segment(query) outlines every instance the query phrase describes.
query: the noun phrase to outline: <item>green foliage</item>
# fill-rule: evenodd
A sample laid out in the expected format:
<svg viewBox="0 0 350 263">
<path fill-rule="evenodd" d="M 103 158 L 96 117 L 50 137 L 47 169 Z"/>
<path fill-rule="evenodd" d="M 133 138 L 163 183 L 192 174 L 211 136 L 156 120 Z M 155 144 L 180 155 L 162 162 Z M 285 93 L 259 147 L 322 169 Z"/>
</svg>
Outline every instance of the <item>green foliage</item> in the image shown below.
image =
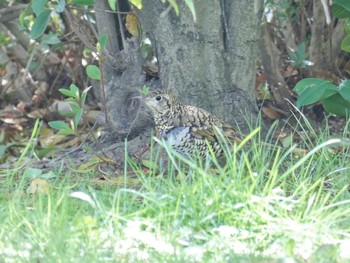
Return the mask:
<svg viewBox="0 0 350 263">
<path fill-rule="evenodd" d="M 349 219 L 350 209 L 349 202 L 348 151 L 334 155 L 326 145 L 332 143 L 324 133 L 317 138 L 316 147 L 306 156 L 296 157 L 290 152 L 281 153 L 272 149 L 259 146 L 258 136 L 253 136 L 250 144 L 238 150 L 236 146 L 226 145 L 232 152 L 224 152 L 227 159 L 225 167 L 215 164 L 178 161 L 172 149 L 166 149 L 171 157 L 167 163 L 156 157 L 159 153 L 151 142 L 151 161 L 159 165 L 146 170 L 127 156 L 124 163 L 125 169 L 120 175 L 106 180 L 96 180 L 98 173 L 74 174 L 74 159 L 70 170 L 45 173 L 36 167 L 23 167 L 24 172 L 8 169 L 0 169 L 0 219 L 1 223 L 0 242 L 3 258 L 12 262 L 78 262 L 86 262 L 349 262 L 350 256 L 348 252 L 350 224 Z M 306 133 L 313 134 L 313 130 Z"/>
<path fill-rule="evenodd" d="M 110 7 L 112 11 L 117 11 L 118 7 L 117 9 L 117 3 L 118 5 L 117 0 L 108 0 L 109 7 Z"/>
<path fill-rule="evenodd" d="M 94 65 L 88 65 L 86 69 L 87 74 L 91 79 L 100 80 L 101 80 L 101 72 L 99 68 L 100 67 L 98 67 Z"/>
<path fill-rule="evenodd" d="M 99 52 L 101 56 L 106 45 L 108 38 L 106 34 L 104 34 L 98 39 L 97 48 L 98 54 Z"/>
<path fill-rule="evenodd" d="M 297 84 L 294 88 L 294 91 L 299 95 L 297 103 L 297 107 L 301 107 L 307 105 L 309 105 L 324 99 L 333 95 L 337 93 L 337 89 L 335 85 L 329 81 L 313 78 L 308 78 L 300 81 Z"/>
<path fill-rule="evenodd" d="M 6 36 L 3 32 L 0 32 L 0 47 L 2 46 L 6 46 L 11 44 L 11 36 L 10 38 L 7 34 Z"/>
<path fill-rule="evenodd" d="M 350 16 L 350 1 L 346 0 L 334 0 L 332 6 L 332 11 L 335 17 L 342 19 L 343 18 L 349 18 Z"/>
<path fill-rule="evenodd" d="M 346 18 L 344 24 L 346 35 L 341 44 L 341 49 L 346 52 L 350 53 L 350 5 L 350 1 L 344 0 L 333 1 L 333 14 L 338 18 Z"/>
<path fill-rule="evenodd" d="M 349 116 L 350 112 L 350 80 L 345 80 L 338 86 L 329 81 L 320 79 L 308 78 L 298 82 L 294 88 L 294 91 L 299 95 L 296 103 L 297 107 L 300 107 L 318 102 L 321 102 L 325 110 L 332 114 L 343 116 Z M 350 1 L 346 0 L 333 0 L 332 10 L 335 17 L 342 18 L 347 18 L 345 21 L 345 30 L 347 35 L 343 40 L 341 44 L 341 49 L 346 52 L 350 52 L 350 27 L 349 23 L 350 13 Z M 298 62 L 302 62 L 305 46 L 301 49 L 299 45 L 298 50 L 295 54 L 290 54 L 291 58 Z"/>
<path fill-rule="evenodd" d="M 101 71 L 99 67 L 95 65 L 88 65 L 86 68 L 86 72 L 89 78 L 101 81 Z M 103 60 L 103 51 L 106 45 L 107 41 L 108 40 L 107 35 L 103 34 L 98 40 L 98 42 L 96 46 L 99 60 L 100 65 Z M 84 55 L 90 55 L 88 54 L 92 51 L 87 50 L 84 50 Z"/>
<path fill-rule="evenodd" d="M 40 37 L 44 32 L 48 24 L 50 18 L 51 12 L 51 10 L 45 10 L 38 14 L 37 16 L 30 32 L 30 33 L 32 39 L 36 39 Z"/>
<path fill-rule="evenodd" d="M 88 91 L 91 87 L 86 88 L 80 95 L 79 89 L 75 84 L 71 84 L 69 89 L 60 89 L 58 90 L 67 97 L 69 97 L 65 100 L 69 102 L 71 117 L 70 121 L 70 125 L 63 121 L 52 121 L 48 123 L 51 128 L 58 130 L 57 134 L 62 135 L 72 135 L 76 134 L 78 126 L 83 114 L 83 107 L 85 103 Z"/>
<path fill-rule="evenodd" d="M 150 88 L 148 86 L 144 85 L 143 86 L 141 90 L 141 93 L 145 95 L 147 95 L 149 92 Z"/>
<path fill-rule="evenodd" d="M 52 4 L 50 8 L 47 7 L 47 0 L 37 0 L 31 2 L 32 12 L 35 14 L 34 23 L 30 30 L 30 35 L 32 39 L 36 39 L 43 35 L 49 23 L 52 12 L 56 12 L 59 13 L 64 11 L 65 7 L 65 0 L 59 0 L 57 4 L 53 6 Z M 28 26 L 29 25 L 24 22 L 24 17 L 26 14 L 30 14 L 30 10 L 26 8 L 24 12 L 23 11 L 20 17 L 21 24 L 24 26 Z"/>
<path fill-rule="evenodd" d="M 304 42 L 300 44 L 299 44 L 297 48 L 297 50 L 288 52 L 291 59 L 291 65 L 295 68 L 305 68 L 308 66 L 312 65 L 312 63 L 310 61 L 306 60 L 308 55 L 306 51 L 306 47 Z"/>
<path fill-rule="evenodd" d="M 298 108 L 299 107 L 312 104 L 321 101 L 324 108 L 329 112 L 336 115 L 344 116 L 348 116 L 350 112 L 350 80 L 345 80 L 338 86 L 327 80 L 318 79 L 314 78 L 307 78 L 298 82 L 294 88 L 294 90 L 299 96 L 296 104 Z"/>
<path fill-rule="evenodd" d="M 72 3 L 72 4 L 76 5 L 85 6 L 93 6 L 95 1 L 93 0 L 73 0 Z"/>
<path fill-rule="evenodd" d="M 341 49 L 346 52 L 349 53 L 350 53 L 350 34 L 348 34 L 343 40 L 341 44 Z"/>
<path fill-rule="evenodd" d="M 186 5 L 189 9 L 193 17 L 193 20 L 196 21 L 197 19 L 195 7 L 193 0 L 183 0 Z M 167 1 L 174 10 L 177 16 L 178 14 L 179 16 L 179 9 L 178 5 L 177 0 L 167 0 Z M 142 9 L 142 0 L 129 0 L 129 2 L 139 9 Z"/>
</svg>

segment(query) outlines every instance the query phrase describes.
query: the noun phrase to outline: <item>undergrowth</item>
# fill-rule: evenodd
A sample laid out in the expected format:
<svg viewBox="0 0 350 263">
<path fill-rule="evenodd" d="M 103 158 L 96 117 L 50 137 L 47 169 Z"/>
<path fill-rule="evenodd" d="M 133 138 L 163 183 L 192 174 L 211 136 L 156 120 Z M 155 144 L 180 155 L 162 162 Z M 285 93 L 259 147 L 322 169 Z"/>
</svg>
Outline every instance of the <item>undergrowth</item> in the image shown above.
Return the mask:
<svg viewBox="0 0 350 263">
<path fill-rule="evenodd" d="M 106 183 L 97 185 L 93 179 L 97 174 L 76 175 L 65 171 L 55 172 L 56 177 L 50 180 L 50 189 L 47 193 L 30 195 L 27 190 L 29 181 L 22 178 L 19 170 L 0 171 L 0 258 L 5 262 L 130 262 L 275 262 L 281 260 L 316 262 L 350 262 L 350 234 L 349 153 L 347 140 L 330 138 L 326 131 L 315 138 L 316 131 L 309 131 L 310 139 L 304 144 L 312 147 L 306 155 L 295 155 L 291 149 L 284 149 L 261 144 L 258 130 L 254 130 L 247 140 L 238 145 L 225 144 L 225 161 L 219 160 L 209 154 L 206 161 L 187 160 L 168 149 L 169 161 L 165 164 L 152 146 L 154 159 L 152 168 L 145 171 L 139 164 L 128 158 L 124 175 L 125 183 L 115 185 Z M 126 167 L 132 168 L 138 184 L 128 185 L 129 171 Z M 311 129 L 304 123 L 301 119 L 304 129 Z"/>
</svg>

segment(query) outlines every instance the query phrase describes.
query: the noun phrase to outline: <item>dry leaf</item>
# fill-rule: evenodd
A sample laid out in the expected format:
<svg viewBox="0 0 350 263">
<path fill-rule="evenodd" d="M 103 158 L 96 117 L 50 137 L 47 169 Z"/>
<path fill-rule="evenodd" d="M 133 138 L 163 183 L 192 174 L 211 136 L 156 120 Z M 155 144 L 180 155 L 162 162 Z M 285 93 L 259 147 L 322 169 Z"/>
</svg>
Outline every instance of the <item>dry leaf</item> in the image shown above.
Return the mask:
<svg viewBox="0 0 350 263">
<path fill-rule="evenodd" d="M 127 14 L 126 17 L 126 22 L 125 24 L 126 28 L 131 35 L 134 36 L 139 36 L 139 27 L 138 20 L 135 14 Z"/>
<path fill-rule="evenodd" d="M 93 157 L 89 158 L 88 162 L 80 165 L 78 168 L 78 172 L 80 172 L 84 173 L 89 171 L 94 170 L 96 169 L 97 165 L 105 161 L 96 156 Z"/>
<path fill-rule="evenodd" d="M 280 118 L 280 114 L 276 111 L 273 109 L 269 107 L 264 107 L 266 106 L 262 107 L 262 111 L 269 119 L 273 120 L 278 119 Z"/>
<path fill-rule="evenodd" d="M 54 146 L 67 140 L 66 136 L 57 135 L 52 132 L 52 133 L 47 135 L 41 136 L 40 135 L 39 139 L 41 146 L 45 148 L 48 147 Z"/>
<path fill-rule="evenodd" d="M 50 188 L 48 182 L 44 179 L 40 178 L 36 178 L 31 181 L 30 185 L 27 190 L 27 193 L 32 195 L 35 194 L 48 194 Z"/>
</svg>

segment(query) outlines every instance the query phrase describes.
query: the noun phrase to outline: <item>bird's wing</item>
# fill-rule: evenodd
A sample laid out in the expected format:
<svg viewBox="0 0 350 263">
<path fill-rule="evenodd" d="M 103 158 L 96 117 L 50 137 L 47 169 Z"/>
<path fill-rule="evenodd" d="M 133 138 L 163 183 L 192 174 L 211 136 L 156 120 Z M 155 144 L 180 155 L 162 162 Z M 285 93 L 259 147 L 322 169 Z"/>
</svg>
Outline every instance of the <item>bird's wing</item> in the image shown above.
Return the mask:
<svg viewBox="0 0 350 263">
<path fill-rule="evenodd" d="M 208 141 L 212 141 L 212 142 L 216 141 L 216 136 L 213 129 L 211 128 L 196 127 L 192 127 L 191 132 L 194 138 L 201 139 L 207 139 Z"/>
<path fill-rule="evenodd" d="M 224 123 L 222 123 L 222 127 L 221 128 L 223 132 L 223 133 L 229 140 L 233 142 L 237 142 L 237 143 L 242 141 L 242 139 L 240 135 L 231 125 Z"/>
<path fill-rule="evenodd" d="M 222 136 L 226 137 L 229 141 L 234 142 L 241 142 L 241 139 L 239 135 L 232 126 L 229 125 L 225 123 L 220 122 L 218 123 L 214 123 L 213 125 L 204 127 L 192 127 L 191 132 L 193 136 L 194 137 L 200 139 L 206 139 L 209 141 L 218 141 L 222 140 Z"/>
<path fill-rule="evenodd" d="M 187 112 L 191 113 L 185 116 L 182 121 L 185 126 L 189 126 L 191 127 L 190 131 L 192 135 L 196 138 L 201 139 L 206 139 L 209 141 L 218 141 L 219 137 L 218 133 L 222 132 L 224 136 L 231 141 L 237 142 L 241 141 L 239 135 L 232 126 L 219 120 L 218 118 L 204 110 L 199 108 L 191 107 L 193 106 L 188 106 Z M 216 131 L 215 126 L 217 129 Z"/>
</svg>

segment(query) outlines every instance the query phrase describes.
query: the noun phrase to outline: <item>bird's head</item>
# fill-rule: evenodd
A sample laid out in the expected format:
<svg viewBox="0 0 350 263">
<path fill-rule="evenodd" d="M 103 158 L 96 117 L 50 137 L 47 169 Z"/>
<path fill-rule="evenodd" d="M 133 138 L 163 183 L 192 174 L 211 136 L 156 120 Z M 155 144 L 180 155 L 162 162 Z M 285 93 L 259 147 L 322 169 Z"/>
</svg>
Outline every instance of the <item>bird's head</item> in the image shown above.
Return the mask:
<svg viewBox="0 0 350 263">
<path fill-rule="evenodd" d="M 144 100 L 145 104 L 151 109 L 154 115 L 164 115 L 170 110 L 179 104 L 175 96 L 172 95 L 169 91 L 163 90 L 156 90 L 147 94 Z"/>
</svg>

